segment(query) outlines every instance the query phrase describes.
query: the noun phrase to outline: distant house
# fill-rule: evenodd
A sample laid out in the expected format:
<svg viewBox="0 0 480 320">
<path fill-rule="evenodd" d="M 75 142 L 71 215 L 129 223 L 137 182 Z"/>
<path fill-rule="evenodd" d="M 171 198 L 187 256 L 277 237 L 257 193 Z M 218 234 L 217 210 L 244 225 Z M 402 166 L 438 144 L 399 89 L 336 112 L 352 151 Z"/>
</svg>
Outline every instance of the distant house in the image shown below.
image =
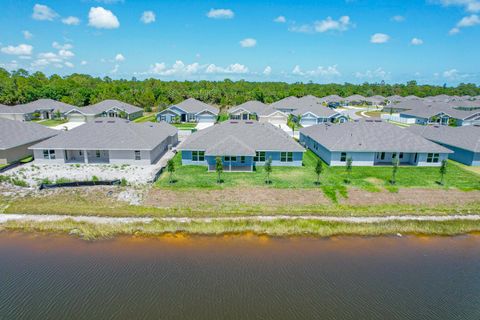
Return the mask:
<svg viewBox="0 0 480 320">
<path fill-rule="evenodd" d="M 320 123 L 331 122 L 344 122 L 348 120 L 345 116 L 327 107 L 324 100 L 310 95 L 311 96 L 305 96 L 301 98 L 291 97 L 283 99 L 275 103 L 271 104 L 272 108 L 279 110 L 285 113 L 290 114 L 300 119 L 300 125 L 305 127 Z"/>
<path fill-rule="evenodd" d="M 219 109 L 200 101 L 193 98 L 190 98 L 177 104 L 172 105 L 165 110 L 161 111 L 157 114 L 157 121 L 159 122 L 164 121 L 169 123 L 178 121 L 181 122 L 205 122 L 212 123 L 216 122 L 219 111 Z"/>
<path fill-rule="evenodd" d="M 34 154 L 28 148 L 32 145 L 41 141 L 57 135 L 60 132 L 35 123 L 26 122 L 4 119 L 0 119 L 0 164 L 6 164 L 13 163 L 26 157 Z"/>
<path fill-rule="evenodd" d="M 480 166 L 480 126 L 473 125 L 471 126 L 454 127 L 444 126 L 411 126 L 407 129 L 412 132 L 420 135 L 427 139 L 439 144 L 453 151 L 453 153 L 449 154 L 449 158 L 467 165 L 474 166 Z"/>
<path fill-rule="evenodd" d="M 234 107 L 230 108 L 228 112 L 230 119 L 235 120 L 257 120 L 260 122 L 268 122 L 274 125 L 287 125 L 288 116 L 287 114 L 279 110 L 274 109 L 274 108 L 259 101 L 249 101 Z"/>
<path fill-rule="evenodd" d="M 344 99 L 345 103 L 348 105 L 354 106 L 357 105 L 365 104 L 367 100 L 365 99 L 367 98 L 361 95 L 355 94 L 356 95 L 352 95 Z"/>
<path fill-rule="evenodd" d="M 76 122 L 85 122 L 92 121 L 99 117 L 122 118 L 129 120 L 133 120 L 142 116 L 143 114 L 143 109 L 121 101 L 111 99 L 109 100 L 105 100 L 95 104 L 84 107 L 77 107 L 73 109 L 68 111 L 65 115 L 69 121 Z"/>
<path fill-rule="evenodd" d="M 386 103 L 387 99 L 385 97 L 378 95 L 374 95 L 376 96 L 367 97 L 366 96 L 365 101 L 368 105 L 377 106 L 382 106 L 386 105 Z"/>
<path fill-rule="evenodd" d="M 255 166 L 263 166 L 268 159 L 272 159 L 272 166 L 301 166 L 305 149 L 282 130 L 268 123 L 253 121 L 229 120 L 192 134 L 184 141 L 180 147 L 183 165 L 199 165 L 206 166 L 210 172 L 215 170 L 216 157 L 221 157 L 225 171 L 252 171 Z"/>
<path fill-rule="evenodd" d="M 61 117 L 64 117 L 67 113 L 76 107 L 62 102 L 61 102 L 50 99 L 40 99 L 24 104 L 13 106 L 8 106 L 0 105 L 0 118 L 22 121 L 27 121 L 37 119 L 50 119 L 55 118 L 57 113 L 59 113 Z"/>
<path fill-rule="evenodd" d="M 177 144 L 178 140 L 177 129 L 166 123 L 133 123 L 125 119 L 113 118 L 98 118 L 72 130 L 61 133 L 57 136 L 43 141 L 30 147 L 34 154 L 36 163 L 79 163 L 148 165 L 156 163 L 169 147 Z"/>
<path fill-rule="evenodd" d="M 300 142 L 319 156 L 330 166 L 345 166 L 348 158 L 352 158 L 352 165 L 357 166 L 391 165 L 393 159 L 397 157 L 402 165 L 421 166 L 439 166 L 442 160 L 447 158 L 451 151 L 420 136 L 394 125 L 378 120 L 361 120 L 353 122 L 349 122 L 336 125 L 322 124 L 300 129 Z"/>
</svg>

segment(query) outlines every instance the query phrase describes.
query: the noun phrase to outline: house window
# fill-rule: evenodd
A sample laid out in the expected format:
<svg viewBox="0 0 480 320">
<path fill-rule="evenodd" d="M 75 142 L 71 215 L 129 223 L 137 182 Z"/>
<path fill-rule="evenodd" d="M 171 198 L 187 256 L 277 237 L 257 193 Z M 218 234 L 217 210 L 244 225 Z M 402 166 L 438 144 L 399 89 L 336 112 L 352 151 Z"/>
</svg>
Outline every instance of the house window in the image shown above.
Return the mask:
<svg viewBox="0 0 480 320">
<path fill-rule="evenodd" d="M 100 150 L 96 150 L 96 154 L 95 152 L 96 156 L 96 158 L 100 158 L 101 155 Z"/>
<path fill-rule="evenodd" d="M 82 156 L 83 156 L 83 151 L 81 150 L 79 150 L 79 155 Z"/>
<path fill-rule="evenodd" d="M 346 152 L 342 152 L 340 157 L 340 161 L 342 162 L 346 162 L 347 155 Z"/>
<path fill-rule="evenodd" d="M 141 155 L 140 151 L 136 150 L 135 152 L 134 150 L 135 160 L 141 160 Z"/>
<path fill-rule="evenodd" d="M 266 157 L 266 153 L 262 151 L 257 151 L 256 154 L 255 158 L 254 156 L 254 161 L 257 162 L 265 162 Z"/>
<path fill-rule="evenodd" d="M 380 159 L 383 160 L 385 159 L 385 152 L 382 152 L 380 156 Z"/>
<path fill-rule="evenodd" d="M 245 156 L 240 156 L 240 163 L 244 164 L 245 162 Z"/>
<path fill-rule="evenodd" d="M 192 161 L 203 161 L 205 160 L 204 156 L 205 152 L 203 151 L 192 151 Z"/>
<path fill-rule="evenodd" d="M 43 150 L 43 155 L 44 159 L 48 159 L 52 160 L 55 159 L 55 150 Z"/>
<path fill-rule="evenodd" d="M 293 153 L 291 152 L 281 152 L 281 156 L 280 158 L 281 162 L 292 162 L 293 160 Z"/>
<path fill-rule="evenodd" d="M 428 153 L 427 156 L 427 163 L 438 163 L 439 161 L 439 154 L 437 153 Z"/>
<path fill-rule="evenodd" d="M 224 159 L 224 161 L 229 162 L 230 160 L 230 156 L 225 156 Z"/>
<path fill-rule="evenodd" d="M 399 159 L 403 159 L 404 155 L 404 153 L 402 152 L 400 152 L 399 157 Z"/>
<path fill-rule="evenodd" d="M 231 156 L 230 159 L 231 162 L 236 162 L 237 161 L 237 157 L 235 156 Z"/>
<path fill-rule="evenodd" d="M 392 159 L 395 159 L 397 157 L 397 153 L 395 152 L 393 153 L 392 154 Z"/>
</svg>

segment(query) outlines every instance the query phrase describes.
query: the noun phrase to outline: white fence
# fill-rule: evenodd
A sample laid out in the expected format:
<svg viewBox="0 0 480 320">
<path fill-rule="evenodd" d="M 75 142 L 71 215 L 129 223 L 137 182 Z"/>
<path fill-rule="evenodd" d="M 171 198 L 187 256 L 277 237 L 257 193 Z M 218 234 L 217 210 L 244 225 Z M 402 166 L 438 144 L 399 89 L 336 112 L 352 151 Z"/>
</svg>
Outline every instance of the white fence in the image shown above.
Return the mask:
<svg viewBox="0 0 480 320">
<path fill-rule="evenodd" d="M 381 117 L 381 119 L 386 120 L 397 122 L 405 124 L 415 124 L 416 122 L 417 121 L 413 118 L 403 118 L 399 116 L 401 115 L 395 114 L 391 114 L 393 115 L 387 114 L 382 114 Z"/>
</svg>

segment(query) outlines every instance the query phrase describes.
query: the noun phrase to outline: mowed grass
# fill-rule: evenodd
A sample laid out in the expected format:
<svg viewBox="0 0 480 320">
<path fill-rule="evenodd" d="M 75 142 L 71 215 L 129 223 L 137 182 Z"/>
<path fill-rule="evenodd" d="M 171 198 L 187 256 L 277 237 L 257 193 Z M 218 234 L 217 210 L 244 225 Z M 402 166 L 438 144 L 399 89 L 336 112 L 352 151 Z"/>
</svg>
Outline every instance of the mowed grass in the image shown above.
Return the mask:
<svg viewBox="0 0 480 320">
<path fill-rule="evenodd" d="M 395 187 L 391 185 L 392 167 L 388 166 L 362 167 L 353 167 L 350 178 L 350 183 L 346 185 L 345 180 L 348 176 L 345 167 L 330 167 L 324 164 L 324 170 L 320 178 L 321 186 L 315 185 L 316 175 L 314 170 L 318 157 L 309 150 L 304 154 L 303 167 L 274 167 L 270 176 L 272 182 L 269 186 L 273 188 L 316 188 L 321 187 L 326 194 L 330 190 L 342 193 L 347 186 L 353 186 L 374 192 L 384 188 L 394 191 L 401 187 L 440 188 L 454 188 L 466 191 L 475 190 L 480 190 L 480 176 L 464 169 L 454 162 L 449 161 L 444 186 L 439 185 L 440 174 L 438 167 L 417 167 L 407 166 L 398 168 Z M 254 172 L 239 173 L 235 172 L 223 172 L 222 177 L 223 183 L 218 185 L 216 172 L 208 172 L 206 166 L 182 166 L 180 153 L 174 157 L 175 167 L 174 179 L 175 183 L 169 184 L 169 174 L 164 172 L 155 185 L 162 188 L 182 189 L 189 188 L 217 188 L 265 186 L 266 174 L 263 167 L 257 167 Z"/>
<path fill-rule="evenodd" d="M 46 119 L 48 120 L 43 120 L 38 122 L 38 123 L 48 127 L 52 127 L 63 124 L 69 121 L 66 119 Z"/>
<path fill-rule="evenodd" d="M 174 126 L 178 129 L 184 129 L 186 130 L 190 129 L 194 129 L 197 125 L 197 123 L 172 123 L 170 124 Z"/>
<path fill-rule="evenodd" d="M 145 114 L 145 115 L 134 120 L 132 121 L 137 123 L 152 122 L 156 122 L 156 114 L 154 113 L 152 114 Z"/>
</svg>

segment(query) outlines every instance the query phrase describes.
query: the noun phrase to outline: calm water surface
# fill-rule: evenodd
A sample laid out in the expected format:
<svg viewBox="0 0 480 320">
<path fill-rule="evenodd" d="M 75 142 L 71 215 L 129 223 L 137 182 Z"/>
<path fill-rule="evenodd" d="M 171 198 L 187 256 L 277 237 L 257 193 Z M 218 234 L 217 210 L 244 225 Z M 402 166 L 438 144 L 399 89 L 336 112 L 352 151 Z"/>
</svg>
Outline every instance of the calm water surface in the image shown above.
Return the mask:
<svg viewBox="0 0 480 320">
<path fill-rule="evenodd" d="M 156 239 L 123 238 L 106 241 L 88 242 L 68 237 L 28 235 L 0 233 L 0 319 L 265 319 L 480 319 L 480 236 L 471 236 L 448 238 L 391 238 L 275 239 L 251 236 L 233 237 L 167 237 Z"/>
</svg>

